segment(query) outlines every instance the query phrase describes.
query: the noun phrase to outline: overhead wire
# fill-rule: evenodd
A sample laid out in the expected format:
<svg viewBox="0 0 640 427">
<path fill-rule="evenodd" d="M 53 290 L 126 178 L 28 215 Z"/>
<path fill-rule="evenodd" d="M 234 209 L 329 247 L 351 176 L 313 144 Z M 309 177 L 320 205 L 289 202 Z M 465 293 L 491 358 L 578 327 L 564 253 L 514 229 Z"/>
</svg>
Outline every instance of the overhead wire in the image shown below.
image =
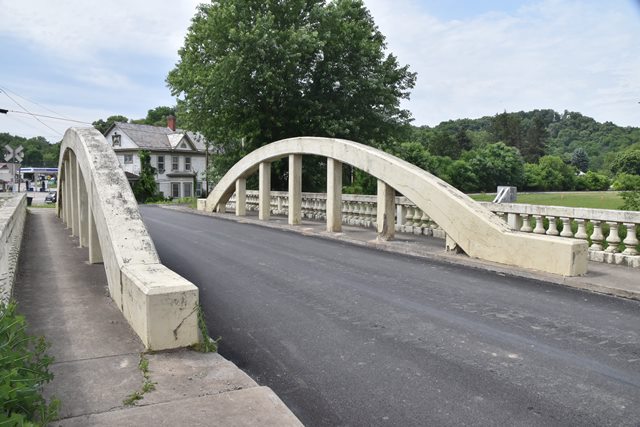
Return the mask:
<svg viewBox="0 0 640 427">
<path fill-rule="evenodd" d="M 71 121 L 75 121 L 68 117 L 45 106 L 37 102 L 27 98 L 19 94 L 14 91 L 9 89 L 5 86 L 0 86 L 0 91 L 4 91 L 6 93 L 7 91 L 10 92 L 18 97 L 19 97 L 26 101 L 39 106 L 40 107 L 60 117 L 63 117 Z"/>
<path fill-rule="evenodd" d="M 52 127 L 45 123 L 38 117 L 32 113 L 23 106 L 8 93 L 6 91 L 2 90 L 3 93 L 27 113 L 33 117 L 44 126 L 60 136 L 62 136 L 62 134 Z"/>
</svg>

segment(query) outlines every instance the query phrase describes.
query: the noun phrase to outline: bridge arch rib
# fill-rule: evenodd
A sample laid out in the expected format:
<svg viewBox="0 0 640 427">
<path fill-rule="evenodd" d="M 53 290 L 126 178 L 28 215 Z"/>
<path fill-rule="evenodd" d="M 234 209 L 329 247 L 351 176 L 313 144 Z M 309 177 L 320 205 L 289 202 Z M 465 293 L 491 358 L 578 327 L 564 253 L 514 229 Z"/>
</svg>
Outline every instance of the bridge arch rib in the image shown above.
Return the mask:
<svg viewBox="0 0 640 427">
<path fill-rule="evenodd" d="M 446 233 L 449 238 L 470 256 L 494 262 L 567 276 L 573 276 L 587 273 L 587 242 L 514 232 L 496 215 L 444 181 L 410 163 L 372 147 L 348 140 L 314 137 L 297 137 L 273 142 L 250 153 L 233 166 L 218 183 L 206 200 L 204 209 L 222 211 L 234 191 L 243 192 L 247 177 L 260 170 L 260 193 L 262 200 L 270 189 L 268 174 L 270 162 L 289 156 L 290 169 L 290 201 L 298 188 L 299 155 L 323 156 L 329 158 L 328 189 L 328 201 L 341 191 L 329 184 L 337 178 L 336 165 L 347 163 L 368 173 L 378 179 L 378 218 L 384 218 L 384 214 L 393 215 L 387 208 L 392 188 L 400 192 L 433 219 Z M 268 216 L 268 201 L 260 209 L 262 216 Z M 387 206 L 381 215 L 380 206 L 385 202 Z M 326 216 L 330 217 L 329 206 Z"/>
<path fill-rule="evenodd" d="M 110 295 L 147 348 L 157 350 L 188 346 L 198 342 L 197 316 L 195 310 L 198 303 L 198 288 L 161 264 L 153 243 L 140 216 L 137 203 L 130 186 L 114 152 L 101 133 L 93 128 L 69 128 L 62 139 L 60 155 L 57 213 L 71 230 L 72 235 L 79 237 L 80 246 L 89 247 L 89 263 L 104 263 Z"/>
</svg>

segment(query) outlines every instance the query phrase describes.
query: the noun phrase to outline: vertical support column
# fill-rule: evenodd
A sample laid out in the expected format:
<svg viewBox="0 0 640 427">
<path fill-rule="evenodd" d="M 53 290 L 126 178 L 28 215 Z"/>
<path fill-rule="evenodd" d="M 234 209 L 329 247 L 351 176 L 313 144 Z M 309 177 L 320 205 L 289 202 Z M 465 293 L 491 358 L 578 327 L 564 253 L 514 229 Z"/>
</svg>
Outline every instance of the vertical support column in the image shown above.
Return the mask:
<svg viewBox="0 0 640 427">
<path fill-rule="evenodd" d="M 57 194 L 56 209 L 58 218 L 59 218 L 64 222 L 66 222 L 65 219 L 64 205 L 63 198 L 66 193 L 64 186 L 66 185 L 64 178 L 61 177 L 62 174 L 60 173 L 59 178 Z"/>
<path fill-rule="evenodd" d="M 79 222 L 78 199 L 79 198 L 78 189 L 77 160 L 74 154 L 70 151 L 70 174 L 71 180 L 69 187 L 69 191 L 71 198 L 70 202 L 71 214 L 71 220 L 72 236 L 79 236 Z"/>
<path fill-rule="evenodd" d="M 382 240 L 389 240 L 393 239 L 395 232 L 394 220 L 395 198 L 395 193 L 394 189 L 379 179 L 377 182 L 377 228 L 378 238 Z"/>
<path fill-rule="evenodd" d="M 291 225 L 296 225 L 301 223 L 302 201 L 302 154 L 291 154 L 289 157 L 289 175 L 288 180 L 289 200 L 288 223 Z"/>
<path fill-rule="evenodd" d="M 236 216 L 246 216 L 246 178 L 239 178 L 236 182 Z"/>
<path fill-rule="evenodd" d="M 89 264 L 94 264 L 103 262 L 102 252 L 101 249 L 94 216 L 92 207 L 93 199 L 92 189 L 90 186 L 88 197 L 88 237 L 89 259 Z"/>
<path fill-rule="evenodd" d="M 341 215 L 342 207 L 342 163 L 339 161 L 331 158 L 327 158 L 327 195 L 326 206 L 327 228 L 327 232 L 338 232 L 342 231 L 342 219 Z"/>
<path fill-rule="evenodd" d="M 65 183 L 63 194 L 64 199 L 63 201 L 64 221 L 67 229 L 71 227 L 71 207 L 70 188 L 71 184 L 70 167 L 70 161 L 68 156 L 64 162 L 64 166 L 65 170 L 64 175 L 64 185 Z"/>
<path fill-rule="evenodd" d="M 259 166 L 259 220 L 268 220 L 270 216 L 270 199 L 271 177 L 271 163 L 267 162 L 262 162 Z"/>
<path fill-rule="evenodd" d="M 78 197 L 77 204 L 79 223 L 79 243 L 80 247 L 87 247 L 88 243 L 88 198 L 86 186 L 79 164 L 76 159 L 76 172 L 77 184 L 76 188 Z"/>
</svg>

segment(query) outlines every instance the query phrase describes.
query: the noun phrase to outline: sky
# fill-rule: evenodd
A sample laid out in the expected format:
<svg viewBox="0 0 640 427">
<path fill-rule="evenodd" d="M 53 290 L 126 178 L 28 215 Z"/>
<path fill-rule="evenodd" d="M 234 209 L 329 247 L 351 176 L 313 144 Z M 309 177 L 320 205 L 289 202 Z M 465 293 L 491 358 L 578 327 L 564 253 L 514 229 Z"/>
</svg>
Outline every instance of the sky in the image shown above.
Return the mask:
<svg viewBox="0 0 640 427">
<path fill-rule="evenodd" d="M 457 0 L 364 0 L 387 42 L 387 50 L 419 75 L 410 100 L 403 102 L 403 107 L 411 111 L 416 125 L 434 126 L 443 121 L 461 118 L 476 118 L 503 112 L 549 108 L 559 111 L 578 111 L 601 122 L 610 121 L 622 126 L 640 126 L 640 0 Z M 164 79 L 178 60 L 178 53 L 199 0 L 110 0 L 99 2 L 72 0 L 57 2 L 46 0 L 0 0 L 0 109 L 13 110 L 0 116 L 0 131 L 25 137 L 42 136 L 56 143 L 69 126 L 80 126 L 118 114 L 134 119 L 145 117 L 148 110 L 157 106 L 175 104 Z M 79 123 L 29 116 L 25 112 L 72 119 Z"/>
</svg>

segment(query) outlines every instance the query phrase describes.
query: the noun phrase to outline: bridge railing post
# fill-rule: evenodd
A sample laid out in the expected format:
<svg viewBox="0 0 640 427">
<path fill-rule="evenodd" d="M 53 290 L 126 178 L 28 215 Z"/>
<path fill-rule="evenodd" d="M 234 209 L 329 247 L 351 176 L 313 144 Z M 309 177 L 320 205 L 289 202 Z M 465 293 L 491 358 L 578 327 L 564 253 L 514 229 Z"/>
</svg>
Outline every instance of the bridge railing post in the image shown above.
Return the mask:
<svg viewBox="0 0 640 427">
<path fill-rule="evenodd" d="M 291 154 L 289 157 L 288 196 L 289 200 L 288 221 L 289 225 L 296 225 L 301 223 L 302 211 L 302 155 L 298 154 Z"/>
<path fill-rule="evenodd" d="M 327 232 L 338 232 L 342 231 L 342 163 L 339 161 L 328 157 L 327 162 L 327 191 L 326 206 L 327 228 Z"/>
<path fill-rule="evenodd" d="M 271 187 L 271 163 L 267 162 L 261 162 L 259 166 L 259 220 L 268 220 L 270 216 L 270 207 L 271 199 L 270 195 Z"/>
<path fill-rule="evenodd" d="M 378 179 L 377 184 L 377 217 L 376 221 L 378 238 L 384 240 L 389 240 L 393 239 L 395 232 L 395 190 L 384 182 Z"/>
<path fill-rule="evenodd" d="M 236 182 L 236 201 L 235 206 L 236 216 L 246 216 L 246 178 L 239 178 Z"/>
</svg>

